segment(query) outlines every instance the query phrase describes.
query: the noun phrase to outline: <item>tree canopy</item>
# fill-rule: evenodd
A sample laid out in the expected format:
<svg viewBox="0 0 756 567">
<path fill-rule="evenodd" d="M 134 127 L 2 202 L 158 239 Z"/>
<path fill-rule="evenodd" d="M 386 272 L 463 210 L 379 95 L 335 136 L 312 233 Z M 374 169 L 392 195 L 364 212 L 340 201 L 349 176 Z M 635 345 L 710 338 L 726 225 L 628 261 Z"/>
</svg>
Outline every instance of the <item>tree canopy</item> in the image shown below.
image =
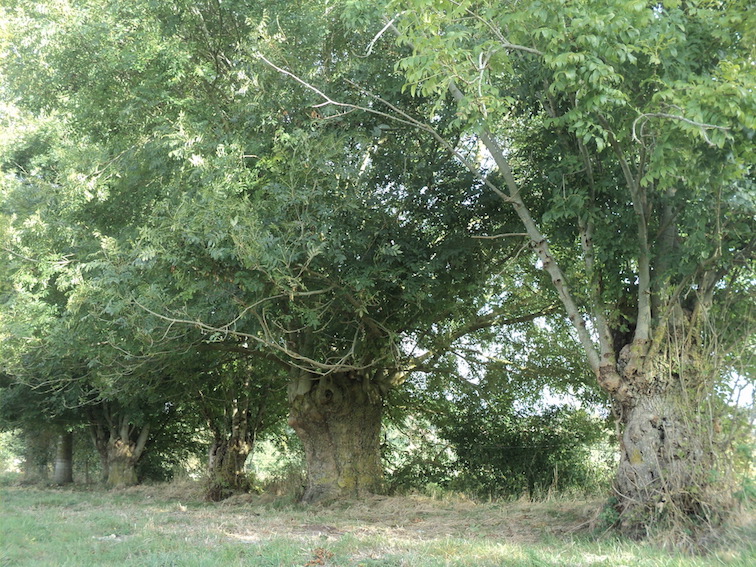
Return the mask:
<svg viewBox="0 0 756 567">
<path fill-rule="evenodd" d="M 754 160 L 754 19 L 747 2 L 402 0 L 326 2 L 173 2 L 11 2 L 4 6 L 0 41 L 3 114 L 1 210 L 3 370 L 18 383 L 77 396 L 81 404 L 119 403 L 121 443 L 150 422 L 148 407 L 187 402 L 186 393 L 222 390 L 229 404 L 203 410 L 219 447 L 235 447 L 235 462 L 248 452 L 254 411 L 272 377 L 288 384 L 289 422 L 303 441 L 310 471 L 306 501 L 380 489 L 380 425 L 388 394 L 414 372 L 429 372 L 440 389 L 455 372 L 474 380 L 503 369 L 525 394 L 529 378 L 512 360 L 536 361 L 517 349 L 544 352 L 535 386 L 585 388 L 586 371 L 609 399 L 621 433 L 617 512 L 627 533 L 642 534 L 663 502 L 672 525 L 680 518 L 715 526 L 725 517 L 724 490 L 713 472 L 727 476 L 727 436 L 715 430 L 723 411 L 722 384 L 745 367 L 739 354 L 753 342 Z M 220 419 L 244 407 L 245 423 Z M 224 481 L 235 483 L 237 462 Z"/>
</svg>

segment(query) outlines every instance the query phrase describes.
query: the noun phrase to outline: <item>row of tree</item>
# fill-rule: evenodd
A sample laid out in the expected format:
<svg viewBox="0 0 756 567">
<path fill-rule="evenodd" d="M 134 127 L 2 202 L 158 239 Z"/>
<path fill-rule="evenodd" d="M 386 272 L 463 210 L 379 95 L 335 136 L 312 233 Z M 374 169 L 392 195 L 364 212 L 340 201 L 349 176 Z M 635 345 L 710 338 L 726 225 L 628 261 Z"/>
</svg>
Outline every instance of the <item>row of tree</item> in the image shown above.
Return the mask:
<svg viewBox="0 0 756 567">
<path fill-rule="evenodd" d="M 657 518 L 660 501 L 675 519 L 717 525 L 728 510 L 729 444 L 736 429 L 723 393 L 731 379 L 751 375 L 753 265 L 755 196 L 752 182 L 755 118 L 752 17 L 747 2 L 510 2 L 426 0 L 267 2 L 230 1 L 18 2 L 4 4 L 2 37 L 2 265 L 3 403 L 22 420 L 88 424 L 111 485 L 133 482 L 135 461 L 160 423 L 202 424 L 212 433 L 211 466 L 217 486 L 244 487 L 240 471 L 258 433 L 288 409 L 288 422 L 304 445 L 308 475 L 304 501 L 369 494 L 382 486 L 381 423 L 405 380 L 419 375 L 437 397 L 460 372 L 474 383 L 494 368 L 523 393 L 529 385 L 596 392 L 609 397 L 620 435 L 617 512 L 626 531 L 640 534 Z M 537 380 L 528 374 L 539 361 Z"/>
</svg>

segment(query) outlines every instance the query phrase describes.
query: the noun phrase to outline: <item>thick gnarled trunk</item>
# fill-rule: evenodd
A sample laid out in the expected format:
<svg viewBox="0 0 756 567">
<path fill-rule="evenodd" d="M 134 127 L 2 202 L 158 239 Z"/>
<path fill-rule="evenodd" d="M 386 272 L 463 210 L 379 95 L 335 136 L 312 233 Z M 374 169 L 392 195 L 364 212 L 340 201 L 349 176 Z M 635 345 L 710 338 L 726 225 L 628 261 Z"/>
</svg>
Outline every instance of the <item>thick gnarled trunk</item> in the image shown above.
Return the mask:
<svg viewBox="0 0 756 567">
<path fill-rule="evenodd" d="M 706 388 L 700 354 L 688 345 L 687 356 L 681 358 L 658 352 L 655 358 L 634 364 L 631 347 L 626 347 L 620 357 L 621 386 L 614 396 L 621 431 L 620 442 L 620 457 L 615 484 L 620 527 L 624 533 L 636 537 L 646 537 L 649 530 L 667 526 L 686 526 L 685 530 L 717 528 L 730 508 L 729 473 L 717 415 L 708 402 L 711 388 Z M 699 534 L 689 533 L 692 540 L 699 539 Z"/>
<path fill-rule="evenodd" d="M 270 382 L 264 381 L 253 383 L 248 367 L 242 367 L 243 375 L 240 380 L 234 380 L 223 389 L 225 402 L 220 413 L 216 413 L 217 408 L 209 404 L 203 407 L 209 427 L 215 437 L 209 451 L 208 468 L 208 479 L 205 497 L 212 501 L 220 501 L 238 492 L 247 492 L 251 487 L 250 479 L 244 469 L 247 458 L 254 449 L 258 434 L 266 425 L 267 414 L 271 411 L 269 401 L 273 390 Z"/>
<path fill-rule="evenodd" d="M 322 377 L 304 376 L 290 384 L 290 411 L 289 424 L 294 428 L 304 447 L 307 464 L 307 481 L 302 501 L 306 503 L 319 502 L 342 498 L 357 497 L 380 491 L 382 486 L 382 468 L 380 456 L 380 439 L 383 397 L 381 386 L 367 377 L 345 372 Z"/>
<path fill-rule="evenodd" d="M 107 464 L 108 474 L 106 482 L 109 487 L 116 488 L 131 486 L 136 485 L 138 481 L 136 470 L 136 464 L 141 454 L 136 443 L 127 439 L 117 438 L 112 438 L 108 444 L 107 455 Z"/>
<path fill-rule="evenodd" d="M 109 487 L 116 488 L 134 485 L 138 483 L 136 466 L 144 451 L 149 435 L 150 429 L 149 425 L 145 425 L 140 428 L 133 425 L 128 414 L 117 415 L 108 408 L 103 406 L 99 412 L 91 411 L 90 434 L 101 461 L 103 482 Z"/>
<path fill-rule="evenodd" d="M 210 449 L 208 467 L 208 486 L 206 498 L 212 501 L 219 501 L 231 496 L 234 492 L 249 491 L 250 484 L 244 469 L 246 461 L 252 449 L 252 444 L 237 435 L 233 435 L 228 439 L 216 439 Z"/>
</svg>

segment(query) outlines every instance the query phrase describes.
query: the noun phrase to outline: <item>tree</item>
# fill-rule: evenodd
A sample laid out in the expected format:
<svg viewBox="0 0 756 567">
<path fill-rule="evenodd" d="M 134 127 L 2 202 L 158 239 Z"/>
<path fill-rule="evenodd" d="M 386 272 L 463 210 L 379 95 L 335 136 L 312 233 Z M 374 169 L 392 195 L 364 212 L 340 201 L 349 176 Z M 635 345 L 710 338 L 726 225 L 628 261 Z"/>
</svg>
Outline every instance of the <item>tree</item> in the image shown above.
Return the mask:
<svg viewBox="0 0 756 567">
<path fill-rule="evenodd" d="M 281 368 L 263 360 L 254 361 L 246 356 L 235 356 L 217 361 L 216 366 L 204 365 L 204 373 L 198 373 L 196 406 L 198 412 L 205 420 L 212 437 L 208 458 L 208 481 L 207 498 L 216 501 L 223 499 L 236 491 L 245 491 L 250 489 L 249 479 L 244 469 L 247 459 L 254 450 L 259 437 L 284 422 L 286 402 L 285 393 L 285 380 L 280 379 Z"/>
<path fill-rule="evenodd" d="M 56 446 L 56 450 L 53 473 L 53 483 L 60 485 L 65 485 L 73 482 L 73 445 L 74 439 L 72 431 L 65 431 L 58 435 Z"/>
<path fill-rule="evenodd" d="M 753 271 L 753 133 L 756 122 L 753 94 L 753 18 L 745 2 L 714 4 L 702 2 L 510 2 L 409 0 L 357 6 L 378 31 L 371 48 L 388 34 L 412 52 L 395 63 L 406 73 L 408 90 L 423 96 L 437 96 L 430 122 L 400 111 L 394 115 L 439 139 L 444 136 L 433 128 L 433 114 L 452 105 L 464 130 L 484 148 L 489 159 L 481 168 L 461 145 L 449 140 L 448 148 L 518 214 L 539 266 L 549 274 L 599 384 L 611 396 L 622 431 L 620 461 L 615 487 L 622 529 L 639 536 L 654 524 L 684 525 L 692 532 L 717 525 L 726 514 L 726 450 L 714 424 L 721 406 L 714 386 L 728 375 L 727 352 L 736 352 L 752 334 L 751 311 L 740 308 L 738 322 L 720 316 L 719 304 L 741 304 L 752 291 L 737 283 Z M 545 204 L 542 215 L 533 211 Z"/>
<path fill-rule="evenodd" d="M 609 403 L 585 365 L 579 345 L 572 335 L 569 323 L 559 311 L 533 321 L 513 322 L 500 328 L 482 329 L 459 344 L 430 372 L 411 376 L 405 388 L 393 394 L 394 402 L 388 412 L 400 443 L 406 438 L 411 448 L 410 455 L 394 456 L 390 465 L 395 470 L 391 484 L 403 488 L 424 489 L 429 483 L 486 498 L 527 494 L 531 499 L 554 490 L 596 490 L 607 479 L 604 463 L 591 458 L 593 450 L 610 445 L 608 427 Z M 517 297 L 523 304 L 541 294 L 550 282 L 533 268 L 523 265 L 511 278 L 518 280 Z M 428 433 L 418 441 L 418 430 Z"/>
<path fill-rule="evenodd" d="M 295 72 L 339 86 L 343 77 L 370 77 L 394 103 L 425 112 L 430 102 L 401 91 L 402 78 L 392 69 L 395 53 L 358 60 L 349 55 L 368 38 L 360 31 L 347 31 L 334 8 L 321 2 L 259 6 L 244 2 L 157 6 L 149 1 L 107 5 L 95 0 L 77 6 L 53 7 L 42 15 L 34 4 L 18 3 L 18 37 L 49 37 L 44 43 L 26 39 L 7 53 L 8 93 L 33 114 L 53 109 L 79 146 L 62 152 L 63 169 L 76 175 L 54 179 L 72 204 L 71 225 L 81 228 L 87 251 L 72 263 L 79 278 L 66 308 L 100 325 L 89 334 L 92 346 L 103 341 L 123 356 L 109 359 L 128 375 L 128 367 L 200 345 L 266 359 L 288 367 L 290 422 L 302 439 L 311 469 L 305 500 L 366 493 L 380 488 L 380 427 L 385 395 L 420 361 L 425 365 L 468 330 L 496 323 L 510 308 L 485 311 L 484 298 L 495 275 L 519 246 L 492 249 L 484 240 L 471 239 L 484 217 L 503 227 L 509 220 L 464 167 L 447 159 L 447 148 L 436 140 L 417 137 L 408 125 L 387 125 L 381 116 L 313 110 L 317 97 L 301 84 L 285 80 L 270 62 L 288 60 Z M 453 139 L 462 136 L 451 108 L 437 113 L 437 128 Z M 402 350 L 407 339 L 430 351 L 418 362 Z M 353 88 L 348 97 L 361 104 L 371 104 L 367 93 Z M 106 368 L 102 353 L 90 353 L 98 368 Z M 457 198 L 464 194 L 465 208 L 460 211 Z"/>
</svg>

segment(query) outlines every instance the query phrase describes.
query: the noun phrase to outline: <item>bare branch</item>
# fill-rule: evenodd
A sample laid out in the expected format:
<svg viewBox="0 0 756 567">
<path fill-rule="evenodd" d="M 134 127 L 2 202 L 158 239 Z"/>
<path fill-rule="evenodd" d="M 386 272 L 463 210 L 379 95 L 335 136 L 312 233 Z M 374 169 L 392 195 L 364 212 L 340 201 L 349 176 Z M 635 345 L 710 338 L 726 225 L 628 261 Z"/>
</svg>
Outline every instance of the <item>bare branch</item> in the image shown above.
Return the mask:
<svg viewBox="0 0 756 567">
<path fill-rule="evenodd" d="M 408 364 L 408 369 L 415 371 L 425 371 L 430 370 L 432 364 L 458 340 L 479 330 L 499 326 L 504 326 L 527 322 L 556 312 L 558 305 L 552 304 L 544 308 L 532 313 L 514 317 L 505 317 L 505 311 L 496 311 L 478 318 L 445 338 L 439 347 L 411 359 Z"/>
<path fill-rule="evenodd" d="M 499 29 L 493 26 L 491 22 L 483 18 L 478 14 L 469 8 L 465 8 L 466 12 L 479 21 L 490 30 L 499 41 L 503 49 L 510 50 L 521 51 L 541 56 L 544 54 L 537 49 L 511 43 L 507 40 Z M 457 6 L 461 6 L 460 2 L 453 0 L 450 1 Z"/>
<path fill-rule="evenodd" d="M 177 324 L 193 327 L 204 333 L 219 333 L 226 337 L 230 336 L 250 341 L 271 349 L 284 355 L 291 366 L 313 374 L 327 375 L 334 372 L 357 371 L 363 371 L 377 365 L 383 359 L 379 358 L 366 365 L 358 365 L 346 363 L 349 359 L 354 357 L 356 336 L 349 351 L 336 362 L 321 362 L 292 350 L 285 346 L 275 339 L 275 335 L 271 330 L 265 315 L 253 312 L 261 326 L 262 336 L 243 332 L 233 329 L 229 324 L 219 327 L 207 324 L 199 320 L 172 317 L 158 313 L 135 301 L 136 305 L 150 314 L 173 325 Z M 266 298 L 257 303 L 270 299 Z M 238 321 L 238 317 L 233 321 Z"/>
<path fill-rule="evenodd" d="M 24 255 L 9 248 L 3 245 L 0 249 L 4 250 L 4 251 L 25 261 L 33 263 L 41 263 L 41 260 L 29 257 Z"/>
<path fill-rule="evenodd" d="M 397 15 L 386 23 L 386 24 L 373 38 L 367 47 L 365 55 L 360 57 L 368 57 L 372 52 L 373 48 L 375 44 L 389 28 L 393 27 L 395 21 L 398 16 Z"/>
<path fill-rule="evenodd" d="M 339 101 L 332 98 L 300 77 L 291 72 L 276 65 L 263 56 L 258 54 L 259 59 L 274 69 L 290 77 L 303 86 L 325 100 L 314 107 L 321 107 L 330 105 L 342 108 L 357 110 L 383 117 L 389 120 L 411 126 L 429 134 L 462 163 L 469 171 L 477 176 L 482 182 L 499 196 L 503 201 L 509 201 L 507 195 L 483 175 L 475 164 L 468 159 L 455 147 L 451 144 L 432 126 L 413 117 L 384 99 L 349 81 L 347 83 L 358 89 L 362 93 L 381 103 L 391 110 L 394 114 L 385 112 L 368 107 Z"/>
<path fill-rule="evenodd" d="M 659 112 L 657 113 L 646 113 L 642 114 L 635 119 L 632 126 L 632 139 L 637 142 L 641 142 L 636 131 L 637 124 L 640 120 L 654 117 L 659 118 L 665 118 L 683 122 L 699 128 L 703 137 L 709 146 L 716 146 L 710 139 L 707 134 L 707 130 L 711 130 L 730 131 L 730 128 L 717 125 L 700 122 L 677 115 Z"/>
<path fill-rule="evenodd" d="M 523 237 L 529 235 L 526 233 L 501 233 L 503 234 L 491 235 L 473 235 L 472 238 L 475 239 L 496 239 L 508 237 Z"/>
</svg>

